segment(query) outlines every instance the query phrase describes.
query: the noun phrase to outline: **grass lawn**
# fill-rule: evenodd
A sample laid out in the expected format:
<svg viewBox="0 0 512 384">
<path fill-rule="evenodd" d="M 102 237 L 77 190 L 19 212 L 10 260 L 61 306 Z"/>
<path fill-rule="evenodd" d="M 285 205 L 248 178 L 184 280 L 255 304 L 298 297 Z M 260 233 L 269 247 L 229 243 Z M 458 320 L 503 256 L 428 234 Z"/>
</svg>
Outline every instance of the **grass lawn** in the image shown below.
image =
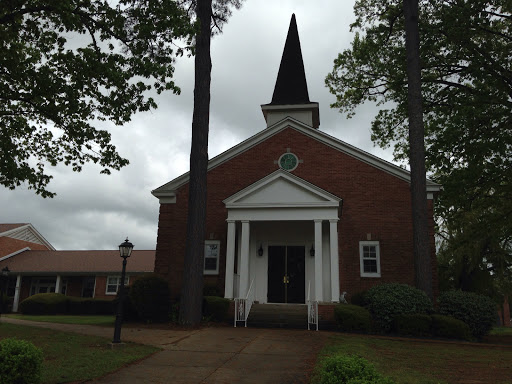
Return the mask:
<svg viewBox="0 0 512 384">
<path fill-rule="evenodd" d="M 512 327 L 496 327 L 491 330 L 490 335 L 495 335 L 512 336 Z"/>
<path fill-rule="evenodd" d="M 111 340 L 99 337 L 69 333 L 34 327 L 24 326 L 5 323 L 0 323 L 0 339 L 9 338 L 23 339 L 31 342 L 43 350 L 44 358 L 42 377 L 42 383 L 46 384 L 79 381 L 96 378 L 115 370 L 127 364 L 141 359 L 159 350 L 158 348 L 130 343 L 126 343 L 124 348 L 112 350 L 108 344 Z"/>
<path fill-rule="evenodd" d="M 332 337 L 331 341 L 324 347 L 319 356 L 317 367 L 321 364 L 322 357 L 337 354 L 354 354 L 365 358 L 373 364 L 379 372 L 393 379 L 396 383 L 421 384 L 456 383 L 512 383 L 512 346 L 487 346 L 483 343 L 456 343 L 394 338 L 380 338 L 364 335 L 340 334 Z"/>
<path fill-rule="evenodd" d="M 4 316 L 17 319 L 33 321 L 46 322 L 56 323 L 71 324 L 94 325 L 98 325 L 109 326 L 114 325 L 115 321 L 115 316 L 99 315 L 34 315 L 30 315 L 10 314 Z"/>
</svg>

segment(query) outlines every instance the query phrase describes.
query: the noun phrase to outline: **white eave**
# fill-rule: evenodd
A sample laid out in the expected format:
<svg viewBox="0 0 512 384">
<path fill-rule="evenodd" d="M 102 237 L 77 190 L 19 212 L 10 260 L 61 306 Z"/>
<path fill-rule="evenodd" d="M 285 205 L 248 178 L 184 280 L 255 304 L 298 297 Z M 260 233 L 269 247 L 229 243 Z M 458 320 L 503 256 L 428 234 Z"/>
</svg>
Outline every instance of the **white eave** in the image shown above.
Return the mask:
<svg viewBox="0 0 512 384">
<path fill-rule="evenodd" d="M 23 236 L 16 236 L 17 234 L 21 234 L 26 231 L 28 231 L 39 241 L 35 243 L 38 243 L 44 245 L 50 249 L 48 250 L 55 250 L 55 248 L 38 232 L 32 224 L 29 223 L 19 227 L 0 233 L 0 237 L 8 237 L 21 240 L 25 240 Z"/>
<path fill-rule="evenodd" d="M 294 129 L 312 138 L 341 152 L 405 181 L 410 182 L 410 172 L 398 166 L 333 137 L 321 131 L 313 129 L 309 126 L 292 118 L 288 117 L 279 122 L 261 131 L 237 145 L 209 160 L 208 167 L 209 171 L 237 156 L 287 128 Z M 188 172 L 152 191 L 153 195 L 163 201 L 171 202 L 172 199 L 176 200 L 176 190 L 189 182 L 189 172 Z M 427 193 L 433 193 L 441 190 L 441 185 L 427 179 Z"/>
</svg>

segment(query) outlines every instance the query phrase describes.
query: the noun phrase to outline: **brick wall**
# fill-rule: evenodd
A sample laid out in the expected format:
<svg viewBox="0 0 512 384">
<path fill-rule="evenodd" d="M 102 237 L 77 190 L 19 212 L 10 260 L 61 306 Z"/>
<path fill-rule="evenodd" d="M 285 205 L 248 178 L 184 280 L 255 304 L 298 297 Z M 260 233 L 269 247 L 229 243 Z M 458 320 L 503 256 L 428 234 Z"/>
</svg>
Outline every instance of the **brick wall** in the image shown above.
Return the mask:
<svg viewBox="0 0 512 384">
<path fill-rule="evenodd" d="M 221 201 L 278 169 L 278 165 L 274 163 L 288 148 L 303 162 L 291 173 L 343 199 L 343 206 L 338 228 L 340 284 L 340 291 L 352 294 L 383 282 L 401 282 L 414 285 L 411 208 L 409 184 L 402 180 L 313 139 L 289 127 L 208 172 L 208 196 L 206 229 L 207 239 L 221 240 L 221 256 L 219 268 L 218 283 L 221 288 L 224 283 L 227 228 L 226 222 L 227 210 Z M 188 184 L 177 190 L 177 203 L 160 205 L 159 223 L 155 267 L 155 272 L 169 279 L 173 296 L 178 296 L 181 288 L 185 248 Z M 365 278 L 360 276 L 359 241 L 366 240 L 368 236 L 380 242 L 381 256 L 381 278 Z M 437 287 L 437 278 L 433 232 L 435 224 L 431 218 L 430 225 L 434 282 Z M 428 208 L 432 215 L 432 201 Z"/>
</svg>

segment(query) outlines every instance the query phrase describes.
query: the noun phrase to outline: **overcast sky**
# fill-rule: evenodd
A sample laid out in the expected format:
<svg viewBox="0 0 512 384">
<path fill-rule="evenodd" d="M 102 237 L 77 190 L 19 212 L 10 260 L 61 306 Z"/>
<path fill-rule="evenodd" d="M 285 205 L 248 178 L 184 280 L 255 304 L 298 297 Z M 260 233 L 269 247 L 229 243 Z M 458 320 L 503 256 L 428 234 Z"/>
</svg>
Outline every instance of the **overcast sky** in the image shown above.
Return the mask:
<svg viewBox="0 0 512 384">
<path fill-rule="evenodd" d="M 81 173 L 74 173 L 66 167 L 58 166 L 51 171 L 54 177 L 48 188 L 58 195 L 52 199 L 43 199 L 25 186 L 12 191 L 0 187 L 0 223 L 30 222 L 57 250 L 114 249 L 128 236 L 136 249 L 156 249 L 159 202 L 150 191 L 188 171 L 193 103 L 193 59 L 180 58 L 176 64 L 175 80 L 182 90 L 179 97 L 170 93 L 157 97 L 158 109 L 151 112 L 136 114 L 131 123 L 120 127 L 108 125 L 113 141 L 122 156 L 130 159 L 130 165 L 109 176 L 99 174 L 100 168 L 93 164 L 86 165 Z M 320 103 L 320 130 L 389 161 L 393 158 L 391 149 L 383 150 L 374 146 L 370 139 L 370 123 L 376 113 L 375 107 L 370 105 L 362 107 L 353 119 L 348 119 L 328 106 L 335 100 L 324 84 L 325 75 L 332 70 L 334 60 L 338 53 L 349 47 L 353 37 L 349 25 L 354 21 L 353 0 L 279 0 L 246 0 L 241 9 L 234 11 L 222 34 L 212 40 L 212 71 L 209 157 L 212 158 L 260 131 L 266 127 L 260 105 L 270 103 L 292 12 L 296 15 L 310 99 Z"/>
</svg>

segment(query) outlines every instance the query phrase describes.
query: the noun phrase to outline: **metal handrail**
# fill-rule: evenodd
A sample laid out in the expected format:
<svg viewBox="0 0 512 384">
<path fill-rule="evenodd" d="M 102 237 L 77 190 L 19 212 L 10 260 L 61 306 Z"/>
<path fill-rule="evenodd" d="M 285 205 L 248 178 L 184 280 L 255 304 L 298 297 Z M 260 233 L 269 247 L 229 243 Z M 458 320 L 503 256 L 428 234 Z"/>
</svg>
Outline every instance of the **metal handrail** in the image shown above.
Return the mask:
<svg viewBox="0 0 512 384">
<path fill-rule="evenodd" d="M 234 327 L 236 327 L 238 321 L 243 321 L 247 328 L 247 320 L 254 301 L 254 289 L 253 291 L 254 277 L 251 282 L 250 286 L 245 299 L 243 298 L 235 298 L 235 306 L 234 323 Z"/>
<path fill-rule="evenodd" d="M 310 330 L 310 325 L 312 324 L 316 325 L 316 331 L 318 331 L 318 301 L 314 301 L 310 300 L 310 289 L 311 283 L 309 280 L 308 282 L 307 304 L 308 310 L 308 330 Z"/>
</svg>

